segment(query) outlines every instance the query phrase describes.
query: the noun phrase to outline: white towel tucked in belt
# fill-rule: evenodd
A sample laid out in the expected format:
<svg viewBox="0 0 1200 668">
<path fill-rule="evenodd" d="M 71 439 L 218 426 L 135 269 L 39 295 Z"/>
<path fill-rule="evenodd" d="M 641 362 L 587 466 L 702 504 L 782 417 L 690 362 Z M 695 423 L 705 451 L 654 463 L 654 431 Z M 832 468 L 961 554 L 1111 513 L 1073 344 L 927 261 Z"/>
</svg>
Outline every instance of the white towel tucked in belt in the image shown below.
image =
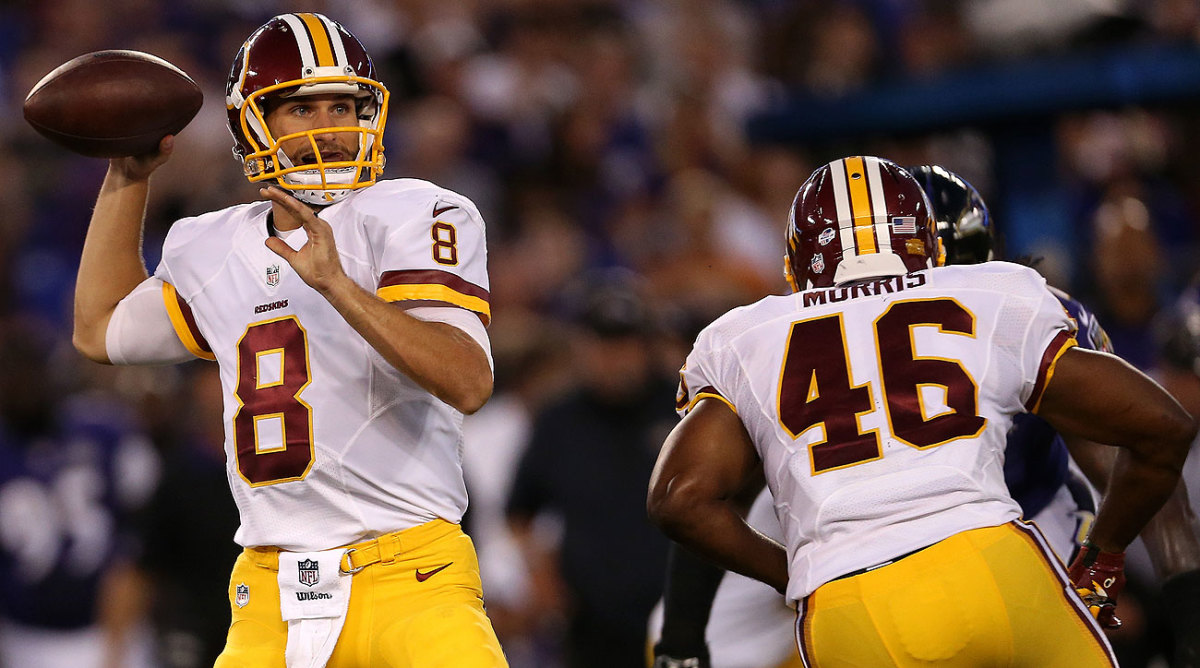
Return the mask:
<svg viewBox="0 0 1200 668">
<path fill-rule="evenodd" d="M 281 601 L 282 619 L 288 623 L 288 631 L 285 658 L 287 668 L 324 668 L 336 644 L 345 620 L 351 591 L 351 575 L 341 573 L 340 564 L 345 549 L 336 549 L 319 552 L 302 553 L 280 552 L 278 578 Z"/>
</svg>

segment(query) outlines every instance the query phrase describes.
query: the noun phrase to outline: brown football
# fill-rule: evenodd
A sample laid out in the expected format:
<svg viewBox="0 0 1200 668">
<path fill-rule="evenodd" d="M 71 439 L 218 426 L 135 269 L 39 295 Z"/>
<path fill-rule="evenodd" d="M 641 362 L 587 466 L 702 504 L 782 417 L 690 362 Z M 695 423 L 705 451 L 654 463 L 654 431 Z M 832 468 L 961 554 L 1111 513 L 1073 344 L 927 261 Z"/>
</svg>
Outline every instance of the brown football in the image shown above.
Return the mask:
<svg viewBox="0 0 1200 668">
<path fill-rule="evenodd" d="M 124 50 L 105 50 L 82 55 L 56 68 L 35 85 L 24 102 L 24 118 L 41 134 L 69 150 L 88 156 L 106 158 L 141 155 L 154 151 L 164 136 L 179 133 L 194 117 L 203 103 L 200 88 L 185 72 L 163 59 L 143 52 Z"/>
</svg>

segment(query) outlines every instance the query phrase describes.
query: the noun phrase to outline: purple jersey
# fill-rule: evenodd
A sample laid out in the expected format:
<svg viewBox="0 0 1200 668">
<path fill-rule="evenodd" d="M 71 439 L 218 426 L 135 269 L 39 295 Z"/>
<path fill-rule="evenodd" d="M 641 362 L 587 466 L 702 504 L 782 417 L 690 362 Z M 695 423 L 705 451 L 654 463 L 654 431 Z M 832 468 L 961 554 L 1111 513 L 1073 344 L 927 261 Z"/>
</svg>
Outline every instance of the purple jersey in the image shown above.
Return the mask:
<svg viewBox="0 0 1200 668">
<path fill-rule="evenodd" d="M 60 629 L 78 628 L 93 623 L 100 578 L 114 558 L 137 548 L 130 517 L 147 499 L 157 480 L 157 457 L 149 441 L 137 430 L 124 407 L 92 398 L 68 399 L 55 421 L 56 431 L 31 436 L 18 435 L 0 425 L 0 582 L 0 610 L 6 618 L 31 626 Z"/>
</svg>

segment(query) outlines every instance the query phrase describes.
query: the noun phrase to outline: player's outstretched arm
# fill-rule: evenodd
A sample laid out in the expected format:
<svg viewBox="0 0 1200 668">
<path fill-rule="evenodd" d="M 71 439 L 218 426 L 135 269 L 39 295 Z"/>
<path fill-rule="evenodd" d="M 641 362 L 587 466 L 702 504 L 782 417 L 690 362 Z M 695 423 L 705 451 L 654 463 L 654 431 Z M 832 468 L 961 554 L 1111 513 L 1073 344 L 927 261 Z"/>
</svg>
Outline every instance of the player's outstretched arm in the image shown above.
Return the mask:
<svg viewBox="0 0 1200 668">
<path fill-rule="evenodd" d="M 1200 570 L 1200 523 L 1191 508 L 1185 484 L 1181 481 L 1160 509 L 1140 533 L 1158 578 L 1163 581 L 1186 572 Z M 1105 489 L 1119 451 L 1115 448 L 1072 436 L 1065 436 L 1064 440 L 1073 458 L 1097 489 Z"/>
<path fill-rule="evenodd" d="M 305 205 L 278 187 L 271 187 L 259 191 L 273 202 L 273 210 L 277 220 L 286 216 L 299 222 L 306 231 L 309 240 L 300 250 L 294 250 L 279 238 L 267 238 L 266 245 L 289 263 L 309 286 L 321 293 L 352 327 L 394 367 L 432 394 L 464 414 L 474 413 L 489 399 L 493 388 L 493 377 L 486 353 L 481 346 L 464 331 L 452 325 L 420 320 L 361 288 L 343 272 L 330 225 Z"/>
<path fill-rule="evenodd" d="M 1122 447 L 1117 456 L 1093 527 L 1069 569 L 1070 579 L 1102 627 L 1118 628 L 1122 623 L 1114 614 L 1118 597 L 1124 585 L 1124 549 L 1147 524 L 1179 485 L 1181 469 L 1197 429 L 1194 419 L 1158 384 L 1119 358 L 1109 354 L 1073 348 L 1059 357 L 1037 412 L 1063 434 Z"/>
<path fill-rule="evenodd" d="M 174 137 L 169 135 L 161 141 L 158 153 L 146 156 L 111 159 L 85 238 L 75 289 L 73 343 L 82 354 L 95 361 L 109 363 L 104 337 L 112 314 L 118 303 L 148 277 L 142 254 L 142 230 L 150 178 L 153 171 L 167 160 L 173 148 Z"/>
<path fill-rule="evenodd" d="M 750 527 L 742 518 L 763 485 L 763 473 L 757 453 L 740 419 L 725 403 L 712 398 L 700 400 L 667 438 L 652 474 L 647 503 L 649 517 L 671 538 L 716 565 L 768 583 L 782 593 L 787 589 L 787 553 L 782 546 Z"/>
<path fill-rule="evenodd" d="M 1146 547 L 1157 575 L 1164 582 L 1184 573 L 1200 571 L 1200 522 L 1192 510 L 1185 486 L 1181 481 L 1162 508 L 1150 522 L 1140 535 Z"/>
<path fill-rule="evenodd" d="M 1200 664 L 1200 523 L 1192 510 L 1184 482 L 1180 481 L 1163 506 L 1139 534 L 1143 542 L 1161 584 L 1163 599 L 1167 608 L 1175 649 L 1175 660 L 1178 665 Z M 1104 489 L 1117 456 L 1117 449 L 1076 437 L 1064 437 L 1071 455 L 1098 488 Z"/>
<path fill-rule="evenodd" d="M 1061 356 L 1048 383 L 1037 412 L 1061 433 L 1121 447 L 1088 541 L 1103 551 L 1121 552 L 1146 525 L 1176 488 L 1184 460 L 1197 429 L 1195 421 L 1175 399 L 1150 378 L 1116 356 L 1073 347 Z"/>
<path fill-rule="evenodd" d="M 1180 483 L 1164 506 L 1143 531 L 1141 535 L 1161 584 L 1162 597 L 1167 619 L 1171 627 L 1174 649 L 1174 662 L 1170 665 L 1187 666 L 1200 665 L 1200 537 L 1200 526 L 1190 504 L 1184 483 Z"/>
</svg>

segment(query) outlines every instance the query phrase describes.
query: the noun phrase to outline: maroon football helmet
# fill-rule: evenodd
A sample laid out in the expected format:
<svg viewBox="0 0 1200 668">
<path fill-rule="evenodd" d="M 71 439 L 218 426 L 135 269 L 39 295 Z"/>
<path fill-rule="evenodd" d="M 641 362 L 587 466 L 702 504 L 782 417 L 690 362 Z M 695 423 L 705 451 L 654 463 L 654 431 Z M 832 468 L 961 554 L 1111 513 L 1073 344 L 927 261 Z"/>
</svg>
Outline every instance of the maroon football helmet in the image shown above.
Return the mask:
<svg viewBox="0 0 1200 668">
<path fill-rule="evenodd" d="M 880 276 L 898 275 L 943 264 L 943 255 L 930 214 L 931 207 L 923 189 L 911 174 L 891 161 L 869 156 L 854 156 L 834 161 L 816 170 L 798 191 L 789 214 L 785 272 L 794 290 L 824 287 Z"/>
<path fill-rule="evenodd" d="M 386 122 L 388 91 L 376 78 L 374 67 L 363 45 L 341 25 L 318 13 L 293 13 L 276 16 L 253 33 L 243 45 L 234 62 L 226 90 L 229 128 L 235 140 L 234 155 L 243 163 L 246 176 L 252 183 L 272 179 L 303 201 L 321 205 L 336 202 L 355 189 L 373 184 L 382 172 L 384 164 L 382 136 Z M 321 128 L 274 138 L 266 125 L 267 98 L 346 93 L 356 97 L 357 127 Z M 359 133 L 358 152 L 353 160 L 323 162 L 314 135 L 331 131 Z M 317 157 L 317 164 L 295 165 L 280 147 L 281 142 L 306 135 Z"/>
</svg>

